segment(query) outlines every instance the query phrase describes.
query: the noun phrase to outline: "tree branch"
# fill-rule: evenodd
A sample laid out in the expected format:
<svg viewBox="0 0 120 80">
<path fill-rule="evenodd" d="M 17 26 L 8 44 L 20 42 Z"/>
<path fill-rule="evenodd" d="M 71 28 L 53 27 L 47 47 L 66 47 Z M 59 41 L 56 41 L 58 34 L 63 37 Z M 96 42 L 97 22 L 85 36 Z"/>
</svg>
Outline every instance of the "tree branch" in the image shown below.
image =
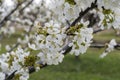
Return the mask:
<svg viewBox="0 0 120 80">
<path fill-rule="evenodd" d="M 105 48 L 107 46 L 103 43 L 92 43 L 90 47 L 91 48 Z M 115 49 L 120 50 L 119 47 L 120 49 L 120 44 L 116 44 L 118 45 L 114 46 Z"/>
</svg>

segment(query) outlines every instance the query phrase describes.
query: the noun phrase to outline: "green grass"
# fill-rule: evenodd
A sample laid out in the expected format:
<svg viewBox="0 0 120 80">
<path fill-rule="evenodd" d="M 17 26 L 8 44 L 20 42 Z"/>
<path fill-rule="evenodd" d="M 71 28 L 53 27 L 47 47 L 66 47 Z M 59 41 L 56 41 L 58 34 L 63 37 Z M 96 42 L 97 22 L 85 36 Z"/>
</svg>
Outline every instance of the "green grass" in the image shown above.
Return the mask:
<svg viewBox="0 0 120 80">
<path fill-rule="evenodd" d="M 113 54 L 108 55 L 106 58 L 102 59 L 99 58 L 99 56 L 102 51 L 103 50 L 98 51 L 100 50 L 93 49 L 89 49 L 86 54 L 82 55 L 79 56 L 79 59 L 77 59 L 73 56 L 69 55 L 66 56 L 64 60 L 60 65 L 54 66 L 49 66 L 40 70 L 41 71 L 31 74 L 31 75 L 29 80 L 120 80 L 120 61 L 119 63 L 120 58 L 120 54 L 118 54 L 118 51 L 114 51 Z M 92 51 L 96 51 L 95 50 L 99 52 L 97 53 L 96 53 Z"/>
<path fill-rule="evenodd" d="M 10 37 L 4 37 L 0 40 L 0 44 L 2 44 L 2 48 L 1 49 L 0 54 L 6 52 L 5 50 L 5 46 L 9 44 L 10 45 L 15 44 L 17 42 L 17 38 L 21 37 L 22 36 L 18 33 L 17 33 L 15 34 L 14 34 Z"/>
<path fill-rule="evenodd" d="M 79 59 L 76 59 L 74 55 L 66 55 L 62 63 L 58 65 L 54 66 L 55 65 L 44 67 L 46 68 L 41 69 L 41 70 L 30 75 L 30 79 L 28 80 L 120 80 L 120 51 L 115 50 L 115 51 L 112 52 L 104 58 L 103 59 L 99 58 L 100 54 L 105 50 L 103 49 L 97 49 L 91 48 L 84 54 L 79 56 Z M 115 36 L 116 35 L 112 33 L 114 32 L 112 31 L 108 32 L 105 32 L 105 34 L 101 33 L 94 35 L 95 36 L 95 40 L 101 40 L 108 41 L 108 40 L 113 38 L 117 39 L 118 43 L 120 40 L 120 38 Z M 10 44 L 16 42 L 17 37 L 21 35 L 18 34 L 16 34 L 11 37 L 12 38 L 5 38 L 4 40 L 0 41 L 3 45 Z M 3 47 L 1 53 L 5 51 Z"/>
<path fill-rule="evenodd" d="M 120 36 L 116 36 L 115 32 L 113 31 L 115 30 L 105 30 L 107 31 L 103 31 L 94 35 L 94 39 L 100 41 L 108 41 L 114 38 L 118 41 L 116 42 L 120 42 Z"/>
</svg>

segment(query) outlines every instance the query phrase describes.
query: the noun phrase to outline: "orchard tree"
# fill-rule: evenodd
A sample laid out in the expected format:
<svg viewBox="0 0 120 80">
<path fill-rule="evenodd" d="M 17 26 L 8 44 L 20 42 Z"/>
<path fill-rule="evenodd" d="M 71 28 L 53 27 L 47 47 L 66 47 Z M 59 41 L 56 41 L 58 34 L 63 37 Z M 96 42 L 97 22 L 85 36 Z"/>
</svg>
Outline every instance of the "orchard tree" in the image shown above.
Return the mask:
<svg viewBox="0 0 120 80">
<path fill-rule="evenodd" d="M 0 70 L 1 68 L 0 76 L 0 80 L 28 80 L 29 78 L 29 74 L 30 74 L 39 70 L 49 65 L 57 65 L 62 62 L 66 54 L 73 54 L 77 56 L 86 52 L 89 47 L 101 48 L 102 47 L 107 47 L 100 57 L 102 58 L 106 56 L 107 54 L 115 49 L 118 49 L 120 46 L 113 38 L 107 45 L 101 45 L 95 44 L 94 40 L 93 39 L 93 34 L 95 34 L 101 31 L 112 28 L 112 29 L 117 30 L 116 31 L 120 29 L 120 10 L 119 5 L 120 7 L 120 1 L 118 0 L 64 0 L 1 0 L 0 3 L 0 39 L 5 39 L 3 38 L 9 36 L 12 34 L 16 33 L 15 27 L 20 28 L 17 26 L 22 26 L 22 29 L 24 29 L 24 33 L 21 33 L 22 37 L 17 39 L 17 43 L 16 43 L 12 45 L 7 45 L 6 48 L 6 53 L 1 54 L 0 57 Z M 35 51 L 39 52 L 35 55 L 33 55 L 34 50 Z"/>
</svg>

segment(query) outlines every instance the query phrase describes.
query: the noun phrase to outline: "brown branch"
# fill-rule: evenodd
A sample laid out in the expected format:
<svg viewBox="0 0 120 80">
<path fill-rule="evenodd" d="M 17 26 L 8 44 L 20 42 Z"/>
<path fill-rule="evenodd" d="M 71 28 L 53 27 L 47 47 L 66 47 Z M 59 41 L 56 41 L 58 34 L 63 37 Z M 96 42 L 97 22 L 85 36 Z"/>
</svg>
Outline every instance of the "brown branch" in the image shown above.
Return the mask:
<svg viewBox="0 0 120 80">
<path fill-rule="evenodd" d="M 107 46 L 105 44 L 101 43 L 94 43 L 92 44 L 91 44 L 90 48 L 105 48 Z M 118 45 L 114 46 L 115 49 L 120 50 L 120 44 L 116 44 Z"/>
<path fill-rule="evenodd" d="M 97 29 L 99 30 L 95 30 L 94 29 L 93 34 L 99 33 L 97 32 L 105 31 L 101 29 Z"/>
<path fill-rule="evenodd" d="M 14 76 L 17 71 L 16 69 L 15 71 L 8 76 L 7 74 L 5 80 L 12 80 Z"/>
</svg>

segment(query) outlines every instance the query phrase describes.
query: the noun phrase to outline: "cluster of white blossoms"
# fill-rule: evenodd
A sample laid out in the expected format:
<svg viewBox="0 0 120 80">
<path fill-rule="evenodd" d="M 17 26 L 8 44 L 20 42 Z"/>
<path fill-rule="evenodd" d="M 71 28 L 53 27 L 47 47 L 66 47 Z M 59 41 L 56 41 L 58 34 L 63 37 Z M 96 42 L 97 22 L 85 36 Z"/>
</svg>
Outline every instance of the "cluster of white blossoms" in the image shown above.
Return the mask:
<svg viewBox="0 0 120 80">
<path fill-rule="evenodd" d="M 90 21 L 88 20 L 84 21 L 84 14 L 86 14 L 87 10 L 85 9 L 89 8 L 94 5 L 94 0 L 52 0 L 48 2 L 48 0 L 40 0 L 41 5 L 41 9 L 42 11 L 40 16 L 39 17 L 41 22 L 45 22 L 41 25 L 37 25 L 37 32 L 36 32 L 32 35 L 25 35 L 24 39 L 18 39 L 18 42 L 22 45 L 23 45 L 27 44 L 28 48 L 23 49 L 19 46 L 17 50 L 4 54 L 3 53 L 0 57 L 0 66 L 1 70 L 0 75 L 0 80 L 5 80 L 5 78 L 14 72 L 15 72 L 14 79 L 17 80 L 28 80 L 29 76 L 29 70 L 28 68 L 32 66 L 33 67 L 37 70 L 41 68 L 40 67 L 39 62 L 42 62 L 42 65 L 57 65 L 63 61 L 65 49 L 64 51 L 63 49 L 68 43 L 68 47 L 71 47 L 70 54 L 74 54 L 77 55 L 85 53 L 88 48 L 92 42 L 94 30 L 91 25 L 89 28 Z M 100 19 L 98 26 L 103 27 L 108 27 L 112 26 L 116 28 L 117 27 L 118 28 L 120 23 L 119 19 L 120 17 L 119 15 L 120 9 L 118 8 L 120 0 L 98 0 L 95 4 L 99 6 L 93 9 L 98 15 Z M 109 52 L 113 51 L 114 48 L 117 44 L 114 39 L 108 44 L 108 47 L 101 57 L 103 57 Z M 29 51 L 35 51 L 39 53 L 35 56 L 31 55 Z M 81 15 L 83 15 L 79 21 L 76 21 L 76 19 Z M 76 24 L 72 26 L 71 25 L 75 20 L 76 22 Z M 113 10 L 116 9 L 118 10 Z"/>
<path fill-rule="evenodd" d="M 80 53 L 81 54 L 85 53 L 88 48 L 92 42 L 93 34 L 93 29 L 91 28 L 87 28 L 88 22 L 81 24 L 81 27 L 83 28 L 79 28 L 76 32 L 75 30 L 75 37 L 74 35 L 72 42 L 68 45 L 71 47 L 72 45 L 72 49 L 70 53 L 73 54 L 75 54 L 77 57 Z M 80 24 L 79 25 L 80 27 Z"/>
<path fill-rule="evenodd" d="M 100 25 L 102 29 L 106 27 L 106 28 L 110 29 L 109 28 L 113 27 L 115 29 L 120 29 L 119 24 L 120 26 L 120 14 L 119 16 L 120 12 L 120 8 L 119 10 L 120 2 L 119 0 L 99 0 L 97 1 L 98 3 L 98 9 L 99 9 L 98 13 L 101 20 L 100 19 L 99 27 Z"/>
<path fill-rule="evenodd" d="M 114 22 L 112 24 L 115 29 L 120 29 L 119 25 L 120 27 L 120 7 L 119 9 L 118 7 L 114 9 Z"/>
<path fill-rule="evenodd" d="M 103 58 L 109 53 L 114 50 L 114 48 L 117 44 L 115 40 L 116 39 L 112 39 L 107 46 L 106 50 L 99 56 L 102 58 Z"/>
<path fill-rule="evenodd" d="M 52 65 L 52 64 L 56 65 L 62 62 L 64 57 L 65 56 L 61 53 L 65 52 L 61 50 L 63 49 L 62 48 L 66 45 L 64 44 L 67 44 L 68 40 L 72 42 L 69 45 L 70 48 L 72 45 L 72 49 L 70 53 L 72 54 L 79 55 L 81 53 L 85 53 L 87 49 L 90 45 L 92 41 L 93 35 L 92 36 L 93 30 L 92 28 L 87 28 L 87 26 L 89 22 L 83 23 L 82 22 L 78 24 L 78 30 L 77 30 L 73 32 L 74 36 L 69 36 L 74 39 L 71 40 L 71 39 L 67 37 L 67 35 L 65 31 L 67 29 L 60 27 L 62 26 L 58 23 L 57 22 L 55 23 L 52 21 L 48 22 L 50 23 L 46 23 L 44 27 L 38 26 L 37 25 L 38 29 L 38 33 L 34 38 L 34 40 L 30 43 L 28 43 L 28 46 L 30 49 L 39 51 L 38 55 L 37 55 L 43 63 L 43 64 Z"/>
<path fill-rule="evenodd" d="M 120 10 L 119 8 L 114 8 L 114 10 L 108 9 L 103 9 L 102 12 L 98 12 L 98 13 L 100 17 L 101 22 L 100 20 L 99 25 L 100 26 L 102 27 L 100 28 L 106 28 L 110 29 L 112 27 L 115 29 L 120 29 L 119 24 L 120 26 L 120 19 L 119 21 L 120 17 L 120 14 L 119 16 Z"/>
<path fill-rule="evenodd" d="M 28 65 L 26 64 L 26 60 L 27 60 L 30 54 L 30 52 L 27 52 L 19 47 L 15 52 L 13 51 L 9 53 L 3 54 L 0 56 L 0 66 L 2 73 L 1 71 L 0 75 L 1 73 L 0 80 L 5 80 L 5 76 L 7 76 L 11 74 L 15 71 L 16 72 L 15 75 L 14 79 L 16 80 L 20 79 L 18 80 L 27 80 L 29 77 Z"/>
<path fill-rule="evenodd" d="M 63 45 L 64 45 L 64 41 L 66 37 L 66 35 L 62 32 L 64 32 L 64 28 L 61 28 L 59 24 L 58 23 L 54 23 L 53 21 L 48 22 L 50 23 L 46 23 L 44 27 L 38 26 L 37 27 L 39 28 L 38 33 L 34 38 L 33 42 L 32 43 L 28 43 L 29 48 L 31 48 L 33 50 L 38 50 L 40 51 L 37 56 L 41 59 L 39 60 L 43 62 L 43 64 L 53 65 L 52 64 L 56 65 L 63 60 L 64 56 L 60 51 Z"/>
<path fill-rule="evenodd" d="M 72 43 L 69 44 L 69 46 L 72 46 L 72 49 L 70 53 L 73 54 L 75 54 L 77 57 L 81 52 L 81 54 L 85 53 L 88 48 L 90 45 L 92 41 L 91 39 L 93 38 L 92 32 L 93 34 L 93 29 L 91 28 L 82 28 L 81 30 L 80 28 L 80 33 L 76 32 L 76 36 L 74 36 L 74 38 L 72 42 Z"/>
</svg>

